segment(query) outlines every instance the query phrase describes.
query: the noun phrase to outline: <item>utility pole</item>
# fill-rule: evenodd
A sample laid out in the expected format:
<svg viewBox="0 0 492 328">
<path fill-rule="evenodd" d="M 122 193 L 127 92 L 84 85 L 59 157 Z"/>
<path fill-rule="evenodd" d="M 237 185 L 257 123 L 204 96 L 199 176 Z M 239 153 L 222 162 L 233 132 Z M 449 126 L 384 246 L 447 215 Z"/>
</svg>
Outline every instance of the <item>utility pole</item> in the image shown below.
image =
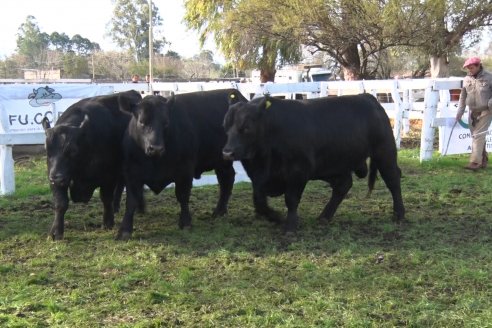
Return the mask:
<svg viewBox="0 0 492 328">
<path fill-rule="evenodd" d="M 95 75 L 94 60 L 94 53 L 92 50 L 91 56 L 92 72 L 92 83 L 96 82 L 95 81 Z"/>
<path fill-rule="evenodd" d="M 152 85 L 153 81 L 153 69 L 152 65 L 153 59 L 153 43 L 152 22 L 152 0 L 149 0 L 149 80 L 150 80 L 148 84 L 149 88 L 148 92 L 149 91 L 152 95 L 153 91 Z"/>
</svg>

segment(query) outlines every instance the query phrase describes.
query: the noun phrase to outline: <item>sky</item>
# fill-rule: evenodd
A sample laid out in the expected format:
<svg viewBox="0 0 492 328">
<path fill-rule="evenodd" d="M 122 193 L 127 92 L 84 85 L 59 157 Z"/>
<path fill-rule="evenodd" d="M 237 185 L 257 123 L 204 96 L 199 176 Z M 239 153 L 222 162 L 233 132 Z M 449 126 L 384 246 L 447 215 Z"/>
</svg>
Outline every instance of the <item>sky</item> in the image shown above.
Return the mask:
<svg viewBox="0 0 492 328">
<path fill-rule="evenodd" d="M 50 34 L 55 31 L 60 33 L 64 32 L 70 37 L 77 34 L 99 44 L 103 50 L 114 50 L 118 48 L 112 43 L 111 39 L 107 34 L 107 26 L 111 18 L 113 6 L 111 0 L 12 0 L 8 1 L 4 0 L 0 8 L 0 60 L 14 53 L 16 46 L 16 35 L 20 26 L 26 19 L 28 15 L 34 16 L 41 31 Z M 152 0 L 159 9 L 159 13 L 163 19 L 162 34 L 172 44 L 164 49 L 164 51 L 171 50 L 175 51 L 184 57 L 191 57 L 200 52 L 198 37 L 197 33 L 193 31 L 188 31 L 182 21 L 184 16 L 183 0 Z M 208 41 L 203 48 L 215 53 L 215 61 L 221 63 L 225 62 L 224 58 L 217 51 L 212 41 Z M 489 33 L 482 42 L 480 48 L 485 49 L 491 41 Z"/>
<path fill-rule="evenodd" d="M 0 10 L 0 59 L 13 54 L 16 47 L 16 35 L 20 26 L 26 19 L 28 15 L 34 16 L 41 31 L 50 34 L 55 31 L 60 33 L 64 32 L 70 37 L 77 34 L 99 44 L 103 50 L 111 50 L 118 49 L 107 34 L 107 26 L 111 18 L 113 6 L 111 0 L 13 0 L 9 1 L 3 1 Z M 162 34 L 172 45 L 165 47 L 165 51 L 172 50 L 184 57 L 191 57 L 200 52 L 198 37 L 197 33 L 193 31 L 188 31 L 182 20 L 184 16 L 183 0 L 152 0 L 159 9 L 159 14 L 163 19 Z M 203 48 L 216 52 L 215 46 L 209 41 Z M 222 63 L 223 58 L 217 53 L 215 60 Z"/>
</svg>

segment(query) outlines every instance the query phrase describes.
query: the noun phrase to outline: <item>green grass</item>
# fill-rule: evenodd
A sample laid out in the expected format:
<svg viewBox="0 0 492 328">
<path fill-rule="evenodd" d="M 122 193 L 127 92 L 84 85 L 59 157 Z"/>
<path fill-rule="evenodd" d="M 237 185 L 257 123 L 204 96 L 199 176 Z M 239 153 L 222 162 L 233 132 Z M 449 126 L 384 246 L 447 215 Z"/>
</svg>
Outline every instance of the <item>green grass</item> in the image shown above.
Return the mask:
<svg viewBox="0 0 492 328">
<path fill-rule="evenodd" d="M 417 150 L 401 150 L 399 159 L 403 174 L 402 187 L 409 222 L 398 226 L 391 222 L 392 206 L 390 194 L 379 178 L 371 198 L 366 198 L 367 180 L 356 180 L 348 197 L 341 205 L 332 223 L 326 226 L 318 224 L 316 218 L 331 194 L 325 183 L 310 182 L 299 207 L 303 225 L 295 236 L 283 236 L 280 227 L 255 217 L 253 213 L 250 184 L 235 185 L 228 216 L 214 220 L 209 216 L 217 198 L 217 187 L 195 188 L 192 192 L 191 206 L 194 226 L 191 231 L 180 231 L 176 225 L 179 209 L 172 189 L 157 195 L 147 194 L 147 214 L 137 214 L 133 239 L 128 242 L 113 241 L 115 231 L 101 230 L 101 206 L 97 196 L 87 205 L 71 204 L 66 221 L 65 240 L 59 243 L 46 239 L 53 216 L 51 200 L 44 159 L 27 160 L 16 166 L 17 195 L 0 198 L 0 327 L 252 327 L 492 327 L 492 219 L 491 215 L 492 169 L 475 173 L 463 170 L 467 156 L 439 157 L 420 165 Z M 279 210 L 284 211 L 283 198 L 275 198 L 270 203 Z"/>
</svg>

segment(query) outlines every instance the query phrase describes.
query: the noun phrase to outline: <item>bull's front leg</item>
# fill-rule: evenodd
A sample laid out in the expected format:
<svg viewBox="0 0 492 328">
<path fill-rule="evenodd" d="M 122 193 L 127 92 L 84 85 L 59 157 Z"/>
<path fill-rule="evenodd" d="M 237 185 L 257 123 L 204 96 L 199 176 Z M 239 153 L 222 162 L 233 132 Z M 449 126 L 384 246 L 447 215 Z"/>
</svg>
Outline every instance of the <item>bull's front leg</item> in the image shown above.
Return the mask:
<svg viewBox="0 0 492 328">
<path fill-rule="evenodd" d="M 114 195 L 115 185 L 109 186 L 100 186 L 100 198 L 103 204 L 103 228 L 108 229 L 112 229 L 114 225 Z"/>
<path fill-rule="evenodd" d="M 285 196 L 285 202 L 288 211 L 286 220 L 285 229 L 286 232 L 294 232 L 297 230 L 299 222 L 298 214 L 297 212 L 299 203 L 306 185 L 307 181 L 299 177 L 288 182 L 286 189 Z"/>
<path fill-rule="evenodd" d="M 232 165 L 232 162 L 226 162 L 222 167 L 215 169 L 215 171 L 218 181 L 220 190 L 220 194 L 218 202 L 213 212 L 212 216 L 215 217 L 226 215 L 227 211 L 228 202 L 233 188 L 235 175 L 235 171 Z"/>
<path fill-rule="evenodd" d="M 322 212 L 319 216 L 319 219 L 325 222 L 329 222 L 333 217 L 338 207 L 347 194 L 350 189 L 351 189 L 353 181 L 352 176 L 349 172 L 349 174 L 333 178 L 330 182 L 332 189 L 332 193 L 331 197 L 329 201 Z"/>
<path fill-rule="evenodd" d="M 134 215 L 136 210 L 143 202 L 143 183 L 133 182 L 131 183 L 127 183 L 126 187 L 127 189 L 126 205 L 125 212 L 118 233 L 116 237 L 117 240 L 127 240 L 131 238 L 133 231 L 133 225 Z"/>
<path fill-rule="evenodd" d="M 54 205 L 54 220 L 51 227 L 50 231 L 50 235 L 53 240 L 62 240 L 64 235 L 64 217 L 66 212 L 68 208 L 69 201 L 68 196 L 68 187 L 61 187 L 52 185 L 52 190 Z"/>
<path fill-rule="evenodd" d="M 282 215 L 276 211 L 268 205 L 267 195 L 265 189 L 263 185 L 259 183 L 253 183 L 253 201 L 256 214 L 262 216 L 266 217 L 270 222 L 280 223 L 282 220 Z"/>
<path fill-rule="evenodd" d="M 180 229 L 187 227 L 191 228 L 191 222 L 192 220 L 189 208 L 189 202 L 191 191 L 193 178 L 192 175 L 181 177 L 175 181 L 175 195 L 180 205 L 180 209 L 179 226 Z"/>
</svg>

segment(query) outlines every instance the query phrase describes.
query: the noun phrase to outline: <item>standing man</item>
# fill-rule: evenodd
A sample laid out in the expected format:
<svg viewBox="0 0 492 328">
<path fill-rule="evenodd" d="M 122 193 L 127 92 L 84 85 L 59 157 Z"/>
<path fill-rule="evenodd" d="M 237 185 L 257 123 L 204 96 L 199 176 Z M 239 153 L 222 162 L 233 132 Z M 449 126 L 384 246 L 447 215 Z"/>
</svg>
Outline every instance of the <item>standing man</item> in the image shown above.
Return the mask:
<svg viewBox="0 0 492 328">
<path fill-rule="evenodd" d="M 463 81 L 463 87 L 461 91 L 456 119 L 458 122 L 462 117 L 467 105 L 469 108 L 469 126 L 472 136 L 472 151 L 469 164 L 464 168 L 474 171 L 487 167 L 488 157 L 485 149 L 487 132 L 492 120 L 492 74 L 483 69 L 480 58 L 476 57 L 471 57 L 466 60 L 463 66 L 469 72 Z"/>
</svg>

